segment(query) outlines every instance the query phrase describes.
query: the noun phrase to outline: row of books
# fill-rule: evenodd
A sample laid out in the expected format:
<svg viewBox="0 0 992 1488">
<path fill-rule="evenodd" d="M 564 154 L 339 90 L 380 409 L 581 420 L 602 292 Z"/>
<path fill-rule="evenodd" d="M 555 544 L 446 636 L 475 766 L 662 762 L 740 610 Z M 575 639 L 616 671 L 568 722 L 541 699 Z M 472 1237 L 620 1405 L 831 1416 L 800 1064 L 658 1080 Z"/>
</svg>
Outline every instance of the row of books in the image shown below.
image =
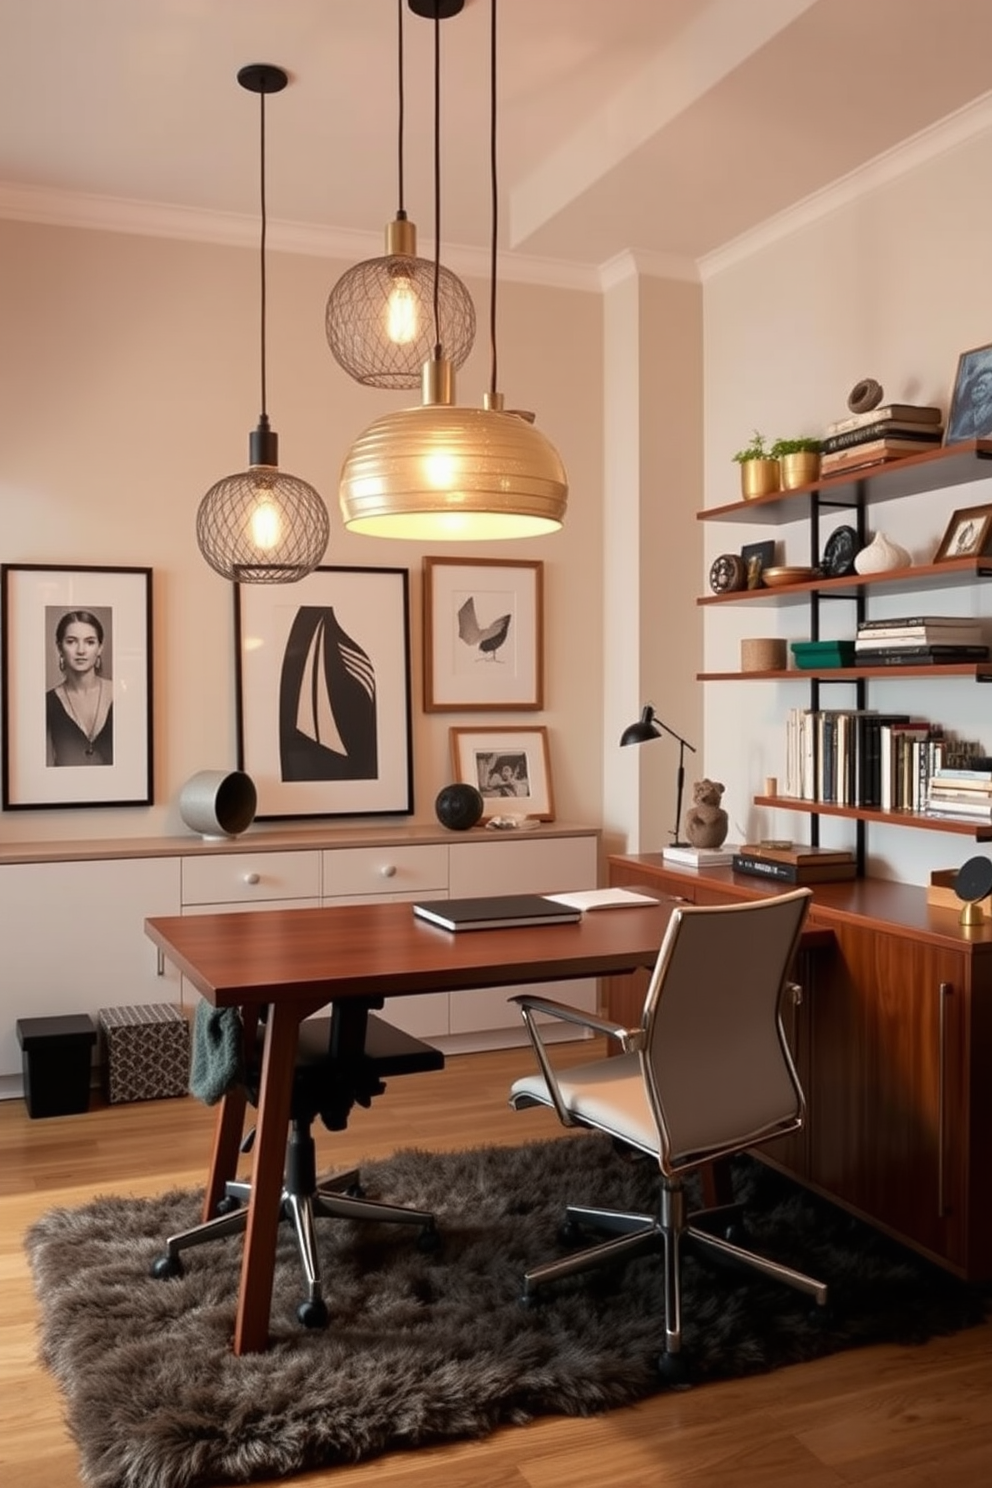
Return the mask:
<svg viewBox="0 0 992 1488">
<path fill-rule="evenodd" d="M 760 842 L 742 845 L 735 853 L 731 864 L 733 871 L 785 884 L 804 884 L 852 879 L 856 877 L 856 860 L 852 851 L 845 849 L 830 849 L 807 845 Z"/>
<path fill-rule="evenodd" d="M 941 769 L 934 772 L 929 783 L 926 811 L 929 815 L 985 822 L 992 821 L 992 768 Z"/>
<path fill-rule="evenodd" d="M 931 779 L 937 771 L 970 767 L 982 748 L 976 743 L 947 738 L 940 725 L 902 713 L 883 713 L 869 709 L 832 710 L 792 708 L 786 718 L 785 794 L 809 801 L 871 809 L 922 811 L 928 809 Z"/>
<path fill-rule="evenodd" d="M 913 616 L 860 622 L 855 642 L 855 663 L 869 665 L 932 664 L 988 659 L 990 647 L 982 641 L 982 621 L 958 616 Z"/>
<path fill-rule="evenodd" d="M 826 476 L 911 455 L 941 445 L 944 434 L 941 409 L 931 406 L 900 404 L 890 404 L 829 425 L 822 446 L 821 472 Z"/>
</svg>

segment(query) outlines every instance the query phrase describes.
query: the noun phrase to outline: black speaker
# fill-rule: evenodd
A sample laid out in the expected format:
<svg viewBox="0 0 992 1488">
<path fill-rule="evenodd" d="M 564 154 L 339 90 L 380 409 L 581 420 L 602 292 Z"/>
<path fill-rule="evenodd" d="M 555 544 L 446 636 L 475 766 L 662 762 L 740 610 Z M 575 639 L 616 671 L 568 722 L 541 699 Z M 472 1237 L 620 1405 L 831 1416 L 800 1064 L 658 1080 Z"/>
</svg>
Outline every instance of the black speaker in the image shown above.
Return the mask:
<svg viewBox="0 0 992 1488">
<path fill-rule="evenodd" d="M 476 825 L 483 815 L 484 803 L 481 793 L 474 787 L 466 783 L 453 783 L 442 788 L 435 800 L 435 810 L 438 821 L 445 827 L 451 830 L 467 830 Z"/>
</svg>

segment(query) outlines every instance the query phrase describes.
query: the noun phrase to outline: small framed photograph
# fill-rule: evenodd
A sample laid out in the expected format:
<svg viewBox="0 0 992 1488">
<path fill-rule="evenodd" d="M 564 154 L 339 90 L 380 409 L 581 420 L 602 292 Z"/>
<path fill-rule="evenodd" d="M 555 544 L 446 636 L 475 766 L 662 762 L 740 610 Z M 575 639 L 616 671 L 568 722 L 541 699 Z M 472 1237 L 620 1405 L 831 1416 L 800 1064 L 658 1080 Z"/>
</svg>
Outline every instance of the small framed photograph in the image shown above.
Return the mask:
<svg viewBox="0 0 992 1488">
<path fill-rule="evenodd" d="M 4 810 L 146 805 L 153 802 L 151 568 L 2 565 L 0 569 L 0 609 L 2 613 L 2 802 Z"/>
<path fill-rule="evenodd" d="M 407 569 L 322 567 L 292 585 L 234 585 L 239 768 L 254 780 L 258 800 L 256 820 L 311 816 L 402 815 L 413 811 L 408 584 Z"/>
<path fill-rule="evenodd" d="M 992 343 L 962 353 L 959 358 L 944 439 L 945 446 L 964 440 L 992 437 Z"/>
<path fill-rule="evenodd" d="M 749 589 L 761 588 L 763 584 L 762 575 L 764 570 L 775 565 L 775 540 L 767 540 L 743 545 L 740 555 L 745 564 L 746 586 Z"/>
<path fill-rule="evenodd" d="M 454 728 L 450 730 L 453 769 L 456 781 L 472 784 L 480 791 L 484 801 L 483 820 L 502 815 L 521 815 L 545 821 L 555 820 L 547 728 L 539 727 Z"/>
<path fill-rule="evenodd" d="M 954 512 L 933 559 L 936 563 L 955 558 L 987 556 L 992 548 L 992 505 L 961 509 Z"/>
<path fill-rule="evenodd" d="M 424 711 L 538 710 L 543 706 L 543 564 L 539 561 L 440 558 L 424 558 Z"/>
</svg>

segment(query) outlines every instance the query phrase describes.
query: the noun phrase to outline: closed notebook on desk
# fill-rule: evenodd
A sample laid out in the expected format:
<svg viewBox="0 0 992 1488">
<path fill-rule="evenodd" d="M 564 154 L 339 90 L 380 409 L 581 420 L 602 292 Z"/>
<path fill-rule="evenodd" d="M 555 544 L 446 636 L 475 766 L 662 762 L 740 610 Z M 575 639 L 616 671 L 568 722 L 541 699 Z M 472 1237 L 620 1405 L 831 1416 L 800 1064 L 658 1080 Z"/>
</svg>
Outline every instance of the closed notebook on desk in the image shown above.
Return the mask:
<svg viewBox="0 0 992 1488">
<path fill-rule="evenodd" d="M 413 904 L 414 915 L 448 930 L 457 931 L 533 926 L 575 922 L 581 918 L 581 911 L 534 893 L 441 900 Z"/>
</svg>

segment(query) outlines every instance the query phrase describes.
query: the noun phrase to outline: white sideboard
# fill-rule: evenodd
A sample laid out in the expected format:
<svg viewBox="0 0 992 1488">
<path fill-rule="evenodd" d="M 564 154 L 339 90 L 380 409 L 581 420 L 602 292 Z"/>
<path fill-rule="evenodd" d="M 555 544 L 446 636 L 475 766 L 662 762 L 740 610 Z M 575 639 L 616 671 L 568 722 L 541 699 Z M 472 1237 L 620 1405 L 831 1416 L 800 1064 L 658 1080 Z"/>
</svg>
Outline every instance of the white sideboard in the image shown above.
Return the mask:
<svg viewBox="0 0 992 1488">
<path fill-rule="evenodd" d="M 17 1018 L 97 1011 L 98 1007 L 192 1000 L 175 968 L 161 964 L 143 929 L 145 917 L 272 907 L 307 906 L 513 892 L 554 892 L 595 887 L 599 881 L 599 831 L 590 827 L 543 824 L 537 829 L 510 833 L 478 828 L 464 834 L 423 827 L 303 830 L 253 830 L 238 839 L 207 843 L 194 837 L 0 845 L 0 1098 L 22 1094 L 21 1057 L 15 1030 Z M 523 1042 L 523 1029 L 507 988 L 393 999 L 386 1005 L 389 1019 L 454 1053 Z M 567 999 L 589 1008 L 595 1007 L 595 981 L 568 983 Z"/>
</svg>

